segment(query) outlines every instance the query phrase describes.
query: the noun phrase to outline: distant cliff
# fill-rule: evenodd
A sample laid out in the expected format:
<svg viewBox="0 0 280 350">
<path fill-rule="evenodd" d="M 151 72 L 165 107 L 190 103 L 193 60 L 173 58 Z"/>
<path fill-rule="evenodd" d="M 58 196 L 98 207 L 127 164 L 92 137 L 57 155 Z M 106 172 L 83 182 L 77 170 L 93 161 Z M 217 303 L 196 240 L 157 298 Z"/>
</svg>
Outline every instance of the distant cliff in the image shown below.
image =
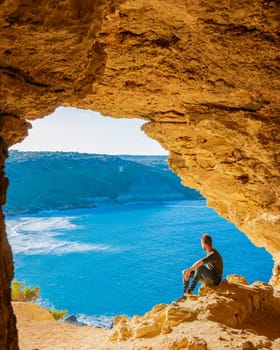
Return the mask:
<svg viewBox="0 0 280 350">
<path fill-rule="evenodd" d="M 199 193 L 181 185 L 179 177 L 169 170 L 166 156 L 118 156 L 72 153 L 56 152 L 25 152 L 11 151 L 6 166 L 6 171 L 10 181 L 8 192 L 7 203 L 4 210 L 8 214 L 17 214 L 45 210 L 90 207 L 103 203 L 119 203 L 133 201 L 144 201 L 202 199 Z"/>
</svg>

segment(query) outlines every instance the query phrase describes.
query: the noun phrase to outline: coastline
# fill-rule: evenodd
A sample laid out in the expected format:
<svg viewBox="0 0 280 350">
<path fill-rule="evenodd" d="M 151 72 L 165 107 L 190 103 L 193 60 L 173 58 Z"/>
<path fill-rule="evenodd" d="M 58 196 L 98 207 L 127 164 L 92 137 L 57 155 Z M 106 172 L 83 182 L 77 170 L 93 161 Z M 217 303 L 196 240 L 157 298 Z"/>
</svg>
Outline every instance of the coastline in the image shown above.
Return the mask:
<svg viewBox="0 0 280 350">
<path fill-rule="evenodd" d="M 121 201 L 117 201 L 113 202 L 107 201 L 93 203 L 87 206 L 74 206 L 61 208 L 49 209 L 45 209 L 47 210 L 42 209 L 26 211 L 19 211 L 17 212 L 13 211 L 9 212 L 5 212 L 5 217 L 10 219 L 20 217 L 42 215 L 44 215 L 60 213 L 71 214 L 72 211 L 81 211 L 81 212 L 92 209 L 94 210 L 97 209 L 118 208 L 122 206 L 130 206 L 149 205 L 170 204 L 180 202 L 185 203 L 200 202 L 207 206 L 207 202 L 205 198 L 197 199 L 170 199 L 164 198 L 160 200 L 158 199 L 152 200 L 141 200 Z"/>
<path fill-rule="evenodd" d="M 19 333 L 20 350 L 63 350 L 67 349 L 76 350 L 177 350 L 181 349 L 192 350 L 227 350 L 264 349 L 277 350 L 280 346 L 280 332 L 278 327 L 280 323 L 280 291 L 274 289 L 270 285 L 259 282 L 247 286 L 238 276 L 231 276 L 219 286 L 214 288 L 201 287 L 199 296 L 189 296 L 182 302 L 174 302 L 169 305 L 161 304 L 156 306 L 142 317 L 135 316 L 131 318 L 120 316 L 115 318 L 114 327 L 109 330 L 94 327 L 73 325 L 51 319 L 43 308 L 30 303 L 13 303 L 14 310 L 17 318 L 17 325 Z M 239 321 L 234 315 L 239 310 Z M 254 303 L 249 307 L 248 300 Z"/>
</svg>

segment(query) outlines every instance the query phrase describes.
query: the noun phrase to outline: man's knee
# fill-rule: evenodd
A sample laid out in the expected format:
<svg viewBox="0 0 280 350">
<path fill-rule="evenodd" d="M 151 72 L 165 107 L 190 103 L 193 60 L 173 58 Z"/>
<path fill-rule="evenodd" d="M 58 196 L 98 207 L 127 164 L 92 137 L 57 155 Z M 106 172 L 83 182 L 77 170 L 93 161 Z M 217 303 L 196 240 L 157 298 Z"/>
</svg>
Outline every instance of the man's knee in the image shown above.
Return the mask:
<svg viewBox="0 0 280 350">
<path fill-rule="evenodd" d="M 182 271 L 182 280 L 185 281 L 185 275 L 186 269 Z"/>
<path fill-rule="evenodd" d="M 196 272 L 196 270 L 191 271 L 187 276 L 187 272 L 188 274 L 189 269 L 186 269 L 182 271 L 182 277 L 183 281 L 187 281 L 191 278 L 193 278 Z"/>
</svg>

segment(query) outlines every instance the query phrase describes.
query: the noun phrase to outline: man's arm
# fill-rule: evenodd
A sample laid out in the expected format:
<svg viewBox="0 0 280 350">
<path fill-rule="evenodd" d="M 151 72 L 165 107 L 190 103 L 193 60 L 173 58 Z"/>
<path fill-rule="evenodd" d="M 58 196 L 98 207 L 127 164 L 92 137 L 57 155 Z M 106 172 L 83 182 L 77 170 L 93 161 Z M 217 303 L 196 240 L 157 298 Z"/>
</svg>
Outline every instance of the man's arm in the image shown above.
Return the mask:
<svg viewBox="0 0 280 350">
<path fill-rule="evenodd" d="M 187 280 L 189 279 L 191 272 L 192 271 L 203 265 L 204 261 L 203 263 L 203 259 L 199 259 L 201 260 L 196 261 L 192 266 L 184 271 L 184 279 Z"/>
</svg>

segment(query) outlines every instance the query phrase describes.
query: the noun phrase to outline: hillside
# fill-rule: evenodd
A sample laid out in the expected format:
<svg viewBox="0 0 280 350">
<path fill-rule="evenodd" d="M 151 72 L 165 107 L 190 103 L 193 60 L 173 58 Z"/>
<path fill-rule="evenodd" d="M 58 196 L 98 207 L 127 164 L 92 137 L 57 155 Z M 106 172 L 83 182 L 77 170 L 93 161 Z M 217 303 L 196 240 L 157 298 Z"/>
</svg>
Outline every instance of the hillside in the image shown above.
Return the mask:
<svg viewBox="0 0 280 350">
<path fill-rule="evenodd" d="M 8 215 L 46 210 L 92 207 L 102 203 L 119 203 L 135 201 L 159 201 L 195 199 L 202 199 L 199 193 L 181 185 L 179 177 L 169 170 L 166 156 L 118 156 L 56 152 L 27 152 L 11 151 L 6 166 L 6 172 L 10 182 L 5 210 Z"/>
</svg>

